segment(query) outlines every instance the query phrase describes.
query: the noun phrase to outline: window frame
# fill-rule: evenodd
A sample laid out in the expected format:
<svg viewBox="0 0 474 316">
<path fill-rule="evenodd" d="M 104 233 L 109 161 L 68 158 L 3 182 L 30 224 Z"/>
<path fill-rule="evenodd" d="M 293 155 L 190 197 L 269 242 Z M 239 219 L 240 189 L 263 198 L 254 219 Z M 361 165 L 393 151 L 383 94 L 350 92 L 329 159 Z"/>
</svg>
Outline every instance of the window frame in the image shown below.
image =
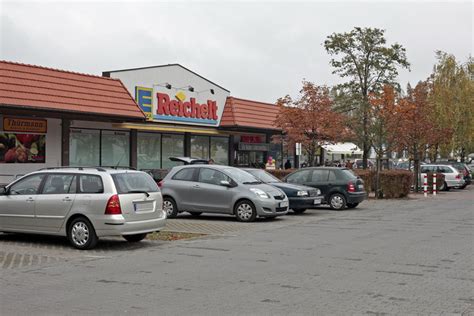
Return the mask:
<svg viewBox="0 0 474 316">
<path fill-rule="evenodd" d="M 213 183 L 200 181 L 200 177 L 199 179 L 202 170 L 210 170 L 214 172 L 217 172 L 221 174 L 226 178 L 229 183 L 233 183 L 234 181 L 232 178 L 225 173 L 221 171 L 216 169 L 203 167 L 198 167 L 200 168 L 196 168 L 199 170 L 196 176 L 196 182 L 201 183 L 220 186 L 222 184 L 218 183 L 219 184 Z M 227 180 L 222 180 L 225 181 Z"/>
<path fill-rule="evenodd" d="M 11 195 L 16 195 L 14 196 L 21 195 L 40 195 L 43 189 L 44 183 L 47 176 L 47 173 L 37 173 L 35 174 L 29 175 L 21 178 L 13 183 L 7 187 L 10 196 Z M 28 194 L 12 194 L 12 187 L 28 179 L 39 175 L 44 177 L 41 179 L 40 186 L 39 184 L 37 191 L 36 189 L 36 193 Z"/>
<path fill-rule="evenodd" d="M 96 174 L 92 174 L 80 173 L 79 175 L 78 173 L 76 188 L 76 194 L 102 194 L 105 192 L 104 183 L 104 182 L 101 176 Z M 101 192 L 82 192 L 81 188 L 80 187 L 80 177 L 82 177 L 83 176 L 92 176 L 97 177 L 99 178 L 102 185 L 102 189 Z"/>
<path fill-rule="evenodd" d="M 42 184 L 40 193 L 38 194 L 45 195 L 64 194 L 75 194 L 77 193 L 78 183 L 78 178 L 76 173 L 46 173 L 46 176 Z M 44 193 L 45 186 L 47 181 L 50 176 L 54 176 L 55 175 L 72 175 L 73 177 L 73 181 L 71 181 L 68 191 L 70 190 L 72 185 L 73 185 L 73 182 L 77 182 L 75 183 L 76 187 L 76 192 L 56 193 Z"/>
<path fill-rule="evenodd" d="M 192 167 L 188 168 L 183 168 L 179 170 L 175 173 L 173 175 L 171 178 L 171 180 L 180 181 L 192 182 L 196 182 L 197 180 L 197 176 L 198 172 L 196 171 L 200 168 L 196 167 Z M 191 180 L 178 179 L 174 178 L 180 173 L 187 170 L 192 170 L 192 176 Z"/>
</svg>

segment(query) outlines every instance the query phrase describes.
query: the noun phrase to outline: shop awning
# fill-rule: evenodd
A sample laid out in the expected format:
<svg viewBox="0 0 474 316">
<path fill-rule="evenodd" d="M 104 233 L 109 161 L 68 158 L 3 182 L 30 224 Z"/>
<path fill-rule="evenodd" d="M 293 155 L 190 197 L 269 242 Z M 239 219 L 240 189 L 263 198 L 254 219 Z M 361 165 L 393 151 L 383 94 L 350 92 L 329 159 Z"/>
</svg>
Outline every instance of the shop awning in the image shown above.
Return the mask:
<svg viewBox="0 0 474 316">
<path fill-rule="evenodd" d="M 215 128 L 204 128 L 196 126 L 196 127 L 187 126 L 181 125 L 183 126 L 161 124 L 145 123 L 139 124 L 141 123 L 116 123 L 111 125 L 115 128 L 130 129 L 134 129 L 144 131 L 170 132 L 180 133 L 184 133 L 186 132 L 199 134 L 218 135 L 228 135 L 228 133 L 219 131 Z"/>
<path fill-rule="evenodd" d="M 322 145 L 322 148 L 327 151 L 328 154 L 346 154 L 344 155 L 354 154 L 358 155 L 363 154 L 363 152 L 358 146 L 353 143 L 349 142 L 345 142 L 347 143 L 342 143 L 330 144 Z"/>
<path fill-rule="evenodd" d="M 5 108 L 27 110 L 53 111 L 57 113 L 64 113 L 86 115 L 93 115 L 98 118 L 105 117 L 116 118 L 122 120 L 145 121 L 145 115 L 141 110 L 120 80 L 60 70 L 37 66 L 4 61 L 0 61 L 0 106 Z"/>
</svg>

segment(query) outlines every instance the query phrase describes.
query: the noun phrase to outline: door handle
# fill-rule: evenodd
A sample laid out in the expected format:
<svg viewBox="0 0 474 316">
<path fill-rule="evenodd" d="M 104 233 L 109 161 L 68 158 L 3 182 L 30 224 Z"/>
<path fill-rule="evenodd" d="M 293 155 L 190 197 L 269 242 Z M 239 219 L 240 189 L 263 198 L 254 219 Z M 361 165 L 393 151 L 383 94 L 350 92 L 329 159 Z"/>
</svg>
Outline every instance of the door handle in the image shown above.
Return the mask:
<svg viewBox="0 0 474 316">
<path fill-rule="evenodd" d="M 197 185 L 193 185 L 193 188 L 200 188 L 200 186 L 196 184 Z"/>
<path fill-rule="evenodd" d="M 73 200 L 68 197 L 66 197 L 62 199 L 62 201 L 67 202 L 69 202 Z"/>
<path fill-rule="evenodd" d="M 34 202 L 34 199 L 31 197 L 30 197 L 26 199 L 26 202 Z"/>
</svg>

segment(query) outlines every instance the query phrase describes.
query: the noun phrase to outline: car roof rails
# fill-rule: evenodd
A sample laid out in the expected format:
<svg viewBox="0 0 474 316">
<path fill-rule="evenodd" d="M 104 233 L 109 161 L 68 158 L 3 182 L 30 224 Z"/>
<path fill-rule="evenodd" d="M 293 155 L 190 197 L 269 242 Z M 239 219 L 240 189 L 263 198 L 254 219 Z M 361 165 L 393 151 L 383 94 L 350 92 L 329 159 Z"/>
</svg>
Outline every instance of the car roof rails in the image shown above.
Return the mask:
<svg viewBox="0 0 474 316">
<path fill-rule="evenodd" d="M 83 166 L 75 166 L 77 167 L 71 166 L 59 166 L 57 167 L 48 167 L 39 169 L 40 171 L 44 170 L 48 170 L 65 169 L 77 169 L 83 171 L 81 170 L 88 169 L 95 169 L 98 171 L 105 171 L 107 170 L 101 167 L 97 167 L 91 166 L 93 167 Z"/>
<path fill-rule="evenodd" d="M 101 166 L 101 168 L 111 169 L 118 170 L 137 170 L 136 168 L 127 166 Z"/>
</svg>

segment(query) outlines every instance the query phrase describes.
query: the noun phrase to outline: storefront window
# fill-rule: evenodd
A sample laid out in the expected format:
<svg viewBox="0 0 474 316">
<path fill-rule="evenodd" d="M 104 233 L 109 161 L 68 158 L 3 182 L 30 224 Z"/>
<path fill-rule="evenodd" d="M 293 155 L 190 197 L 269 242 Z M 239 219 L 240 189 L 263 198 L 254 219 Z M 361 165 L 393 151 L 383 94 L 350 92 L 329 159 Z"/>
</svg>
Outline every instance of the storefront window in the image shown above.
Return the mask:
<svg viewBox="0 0 474 316">
<path fill-rule="evenodd" d="M 161 134 L 155 133 L 138 133 L 137 140 L 137 165 L 138 169 L 161 169 Z"/>
<path fill-rule="evenodd" d="M 193 135 L 195 136 L 191 136 L 191 157 L 206 159 L 209 159 L 209 137 L 207 136 L 197 136 Z"/>
<path fill-rule="evenodd" d="M 70 136 L 70 141 L 69 160 L 71 166 L 96 166 L 100 165 L 100 130 L 71 129 Z"/>
<path fill-rule="evenodd" d="M 216 164 L 228 165 L 229 163 L 228 159 L 229 139 L 226 137 L 211 137 L 211 144 L 210 148 L 211 152 L 210 154 L 210 158 L 212 158 Z"/>
<path fill-rule="evenodd" d="M 178 162 L 173 162 L 169 160 L 169 157 L 173 157 L 184 156 L 184 135 L 162 134 L 162 169 L 169 169 L 175 166 L 181 164 Z"/>
<path fill-rule="evenodd" d="M 101 155 L 101 166 L 130 166 L 130 136 L 128 132 L 111 131 L 107 131 L 103 130 L 102 132 Z"/>
</svg>

